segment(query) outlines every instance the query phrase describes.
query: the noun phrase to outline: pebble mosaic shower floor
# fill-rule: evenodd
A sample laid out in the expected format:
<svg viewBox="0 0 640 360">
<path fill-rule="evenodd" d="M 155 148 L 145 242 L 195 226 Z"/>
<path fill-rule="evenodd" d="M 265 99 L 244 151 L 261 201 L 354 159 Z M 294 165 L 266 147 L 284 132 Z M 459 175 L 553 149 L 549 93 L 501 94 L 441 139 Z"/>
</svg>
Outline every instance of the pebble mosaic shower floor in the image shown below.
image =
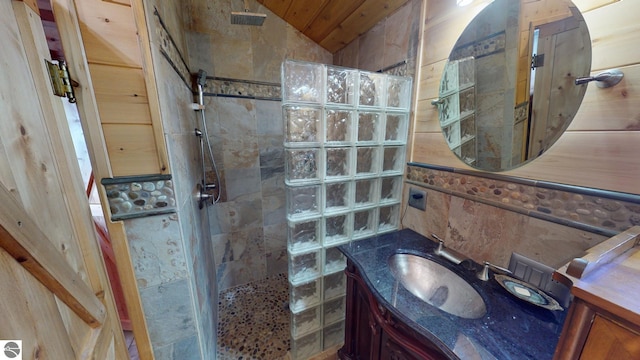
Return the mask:
<svg viewBox="0 0 640 360">
<path fill-rule="evenodd" d="M 219 298 L 217 360 L 241 360 L 278 360 L 288 358 L 287 354 L 290 349 L 290 314 L 288 308 L 288 282 L 285 274 L 280 274 L 261 281 L 235 287 L 221 292 Z"/>
</svg>

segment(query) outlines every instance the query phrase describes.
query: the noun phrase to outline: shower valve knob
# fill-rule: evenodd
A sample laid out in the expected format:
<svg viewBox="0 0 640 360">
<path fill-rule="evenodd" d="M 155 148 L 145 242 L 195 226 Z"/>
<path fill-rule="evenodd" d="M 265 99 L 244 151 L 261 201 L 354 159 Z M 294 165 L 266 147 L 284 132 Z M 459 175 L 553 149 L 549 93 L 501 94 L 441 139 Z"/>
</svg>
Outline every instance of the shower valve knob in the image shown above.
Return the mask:
<svg viewBox="0 0 640 360">
<path fill-rule="evenodd" d="M 190 106 L 192 110 L 197 110 L 195 111 L 204 110 L 205 108 L 205 106 L 198 103 L 191 103 Z"/>
</svg>

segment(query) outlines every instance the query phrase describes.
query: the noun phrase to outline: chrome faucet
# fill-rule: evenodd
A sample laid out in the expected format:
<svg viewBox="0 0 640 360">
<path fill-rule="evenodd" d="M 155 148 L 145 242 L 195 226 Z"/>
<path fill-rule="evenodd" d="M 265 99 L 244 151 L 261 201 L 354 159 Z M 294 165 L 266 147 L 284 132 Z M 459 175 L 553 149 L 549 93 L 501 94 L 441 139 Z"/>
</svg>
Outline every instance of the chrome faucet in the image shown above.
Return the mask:
<svg viewBox="0 0 640 360">
<path fill-rule="evenodd" d="M 487 281 L 490 279 L 489 272 L 489 268 L 490 268 L 495 271 L 501 272 L 509 275 L 513 275 L 511 271 L 507 269 L 490 263 L 486 261 L 484 261 L 484 265 L 482 269 L 482 270 L 477 273 L 477 278 L 483 281 Z"/>
<path fill-rule="evenodd" d="M 445 248 L 444 244 L 444 240 L 443 240 L 436 235 L 432 233 L 431 236 L 439 242 L 438 246 L 434 252 L 435 255 L 440 256 L 448 260 L 457 265 L 461 263 L 462 261 L 466 260 L 466 257 L 452 249 Z"/>
</svg>

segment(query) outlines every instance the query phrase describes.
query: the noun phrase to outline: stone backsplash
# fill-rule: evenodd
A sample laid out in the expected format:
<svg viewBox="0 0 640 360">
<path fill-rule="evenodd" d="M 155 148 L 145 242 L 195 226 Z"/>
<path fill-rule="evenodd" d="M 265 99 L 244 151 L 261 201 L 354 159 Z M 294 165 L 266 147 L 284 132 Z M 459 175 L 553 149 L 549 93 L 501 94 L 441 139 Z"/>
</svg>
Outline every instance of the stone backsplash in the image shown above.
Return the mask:
<svg viewBox="0 0 640 360">
<path fill-rule="evenodd" d="M 176 212 L 176 203 L 171 175 L 154 175 L 152 176 L 138 176 L 114 178 L 106 178 L 101 180 L 102 185 L 104 186 L 109 203 L 112 221 L 124 220 L 147 216 L 171 213 Z"/>
<path fill-rule="evenodd" d="M 612 236 L 635 225 L 640 225 L 640 196 L 636 195 L 518 178 L 455 169 L 443 168 L 421 164 L 409 163 L 407 170 L 407 182 L 417 185 L 491 205 L 560 224 L 579 228 L 604 235 Z"/>
</svg>

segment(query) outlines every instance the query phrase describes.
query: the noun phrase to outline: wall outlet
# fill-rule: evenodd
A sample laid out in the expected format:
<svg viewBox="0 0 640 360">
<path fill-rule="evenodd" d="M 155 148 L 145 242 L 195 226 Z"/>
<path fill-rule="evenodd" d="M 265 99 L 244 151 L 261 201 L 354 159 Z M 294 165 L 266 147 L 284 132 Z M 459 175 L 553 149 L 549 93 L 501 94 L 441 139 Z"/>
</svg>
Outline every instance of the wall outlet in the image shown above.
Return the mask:
<svg viewBox="0 0 640 360">
<path fill-rule="evenodd" d="M 408 205 L 415 208 L 422 210 L 426 210 L 426 205 L 427 195 L 425 190 L 420 190 L 416 188 L 411 187 L 409 190 L 408 201 Z"/>
</svg>

